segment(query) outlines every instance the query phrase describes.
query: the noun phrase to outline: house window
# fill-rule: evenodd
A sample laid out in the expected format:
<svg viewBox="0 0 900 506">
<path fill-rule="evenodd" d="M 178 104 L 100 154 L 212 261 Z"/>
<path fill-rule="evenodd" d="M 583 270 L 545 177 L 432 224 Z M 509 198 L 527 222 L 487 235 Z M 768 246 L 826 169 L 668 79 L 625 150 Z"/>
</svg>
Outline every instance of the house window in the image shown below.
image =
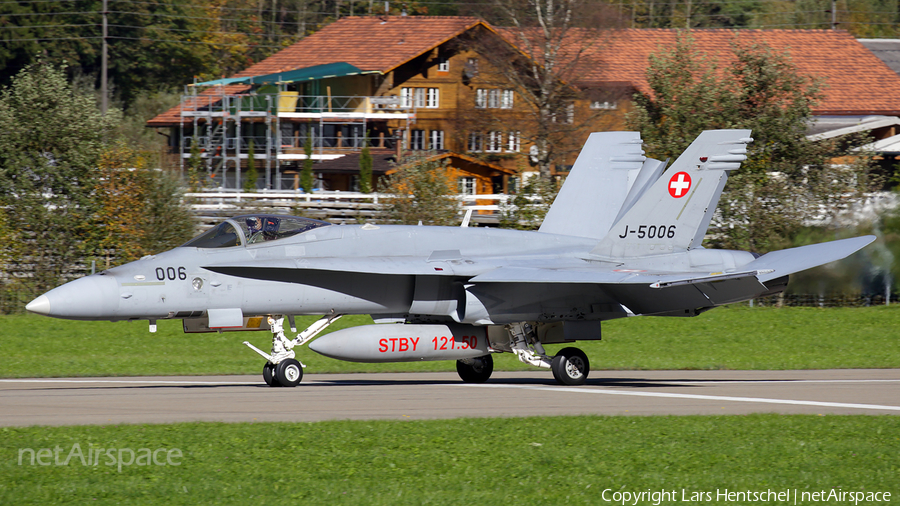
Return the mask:
<svg viewBox="0 0 900 506">
<path fill-rule="evenodd" d="M 483 151 L 483 134 L 475 132 L 470 132 L 468 138 L 467 148 L 469 152 L 479 152 Z"/>
<path fill-rule="evenodd" d="M 468 73 L 472 76 L 476 76 L 478 73 L 478 58 L 468 58 L 467 60 L 466 69 Z"/>
<path fill-rule="evenodd" d="M 426 103 L 426 89 L 422 88 L 414 88 L 414 104 L 416 108 L 425 107 Z"/>
<path fill-rule="evenodd" d="M 555 123 L 565 123 L 572 124 L 574 121 L 574 104 L 570 103 L 556 112 L 551 115 L 551 121 Z"/>
<path fill-rule="evenodd" d="M 413 88 L 405 88 L 405 87 L 401 89 L 401 107 L 406 108 L 412 108 L 412 94 Z"/>
<path fill-rule="evenodd" d="M 502 151 L 504 136 L 502 132 L 498 131 L 492 131 L 487 134 L 485 149 L 486 152 L 498 152 Z"/>
<path fill-rule="evenodd" d="M 476 108 L 500 108 L 509 109 L 513 108 L 514 94 L 513 90 L 489 89 L 476 89 Z"/>
<path fill-rule="evenodd" d="M 500 90 L 496 89 L 490 89 L 488 95 L 488 108 L 499 108 L 500 104 Z"/>
<path fill-rule="evenodd" d="M 593 101 L 590 105 L 590 109 L 601 110 L 612 110 L 617 109 L 617 102 L 613 101 L 614 102 L 604 101 Z"/>
<path fill-rule="evenodd" d="M 408 108 L 414 107 L 419 108 L 439 108 L 439 88 L 401 88 L 401 107 Z"/>
<path fill-rule="evenodd" d="M 427 95 L 426 108 L 439 108 L 439 88 L 427 88 Z"/>
<path fill-rule="evenodd" d="M 520 132 L 516 131 L 517 132 L 509 132 L 508 136 L 507 151 L 512 152 L 519 152 L 521 147 L 520 136 Z"/>
<path fill-rule="evenodd" d="M 473 177 L 460 177 L 458 181 L 459 193 L 465 195 L 476 195 L 476 179 Z"/>
<path fill-rule="evenodd" d="M 439 57 L 437 70 L 441 72 L 448 72 L 449 70 L 449 58 L 445 56 Z"/>
<path fill-rule="evenodd" d="M 425 130 L 411 130 L 410 135 L 410 150 L 425 150 Z"/>
<path fill-rule="evenodd" d="M 487 105 L 487 100 L 488 90 L 484 89 L 476 89 L 475 106 L 477 108 L 485 108 Z"/>
<path fill-rule="evenodd" d="M 437 130 L 430 130 L 430 149 L 435 150 L 444 150 L 444 132 Z"/>
</svg>

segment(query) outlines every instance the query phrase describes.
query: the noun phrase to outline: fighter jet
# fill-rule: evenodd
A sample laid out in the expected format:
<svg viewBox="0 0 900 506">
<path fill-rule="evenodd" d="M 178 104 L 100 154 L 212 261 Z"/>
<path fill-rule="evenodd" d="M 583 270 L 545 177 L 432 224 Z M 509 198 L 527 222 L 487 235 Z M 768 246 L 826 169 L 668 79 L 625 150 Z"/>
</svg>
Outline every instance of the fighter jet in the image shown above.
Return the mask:
<svg viewBox="0 0 900 506">
<path fill-rule="evenodd" d="M 704 131 L 672 165 L 645 157 L 639 132 L 592 133 L 538 232 L 485 228 L 382 225 L 336 225 L 301 217 L 261 214 L 230 218 L 180 247 L 66 283 L 28 303 L 26 310 L 53 317 L 80 320 L 148 320 L 153 332 L 159 319 L 182 319 L 184 331 L 269 330 L 274 334 L 272 354 L 254 348 L 266 361 L 262 377 L 272 386 L 297 386 L 304 370 L 289 348 L 306 344 L 321 355 L 356 362 L 455 360 L 462 381 L 483 383 L 492 375 L 494 353 L 513 353 L 524 363 L 550 370 L 559 384 L 584 384 L 590 369 L 588 357 L 576 347 L 567 347 L 550 357 L 543 345 L 601 339 L 602 321 L 639 315 L 692 317 L 717 306 L 779 293 L 786 288 L 789 274 L 843 258 L 875 240 L 871 235 L 755 255 L 749 252 L 702 248 L 701 244 L 729 174 L 746 159 L 750 130 Z M 311 340 L 341 315 L 371 314 L 376 324 L 343 329 Z M 284 337 L 279 316 L 285 314 L 294 328 L 293 315 L 325 315 L 293 340 Z"/>
</svg>

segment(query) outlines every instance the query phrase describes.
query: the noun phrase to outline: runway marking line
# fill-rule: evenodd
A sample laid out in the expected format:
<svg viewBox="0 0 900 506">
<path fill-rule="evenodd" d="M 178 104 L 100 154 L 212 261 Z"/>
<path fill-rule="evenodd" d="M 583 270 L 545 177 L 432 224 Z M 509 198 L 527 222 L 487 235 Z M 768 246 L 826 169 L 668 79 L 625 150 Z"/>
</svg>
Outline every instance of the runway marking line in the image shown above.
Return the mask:
<svg viewBox="0 0 900 506">
<path fill-rule="evenodd" d="M 105 380 L 83 379 L 0 379 L 0 383 L 79 383 L 83 384 L 90 383 L 133 384 L 140 384 L 203 385 L 254 385 L 254 383 L 247 382 L 203 381 L 192 381 L 186 380 L 182 381 L 164 380 Z"/>
<path fill-rule="evenodd" d="M 554 392 L 583 393 L 607 395 L 614 395 L 704 400 L 776 404 L 799 405 L 822 407 L 900 411 L 900 406 L 877 405 L 815 401 L 781 399 L 725 396 L 655 392 L 620 391 L 590 388 L 560 387 L 540 387 L 524 385 L 478 384 L 465 384 L 461 386 L 488 388 L 513 388 Z"/>
</svg>

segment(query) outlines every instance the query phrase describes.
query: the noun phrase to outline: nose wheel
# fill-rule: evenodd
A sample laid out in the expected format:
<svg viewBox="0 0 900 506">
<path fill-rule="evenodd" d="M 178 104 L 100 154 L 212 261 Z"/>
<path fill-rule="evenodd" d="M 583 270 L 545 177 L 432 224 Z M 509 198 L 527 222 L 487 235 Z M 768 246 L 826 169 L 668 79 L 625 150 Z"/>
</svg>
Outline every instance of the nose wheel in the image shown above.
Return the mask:
<svg viewBox="0 0 900 506">
<path fill-rule="evenodd" d="M 275 365 L 267 362 L 264 367 L 263 372 L 263 378 L 266 384 L 271 387 L 280 387 L 281 385 L 275 378 Z"/>
</svg>

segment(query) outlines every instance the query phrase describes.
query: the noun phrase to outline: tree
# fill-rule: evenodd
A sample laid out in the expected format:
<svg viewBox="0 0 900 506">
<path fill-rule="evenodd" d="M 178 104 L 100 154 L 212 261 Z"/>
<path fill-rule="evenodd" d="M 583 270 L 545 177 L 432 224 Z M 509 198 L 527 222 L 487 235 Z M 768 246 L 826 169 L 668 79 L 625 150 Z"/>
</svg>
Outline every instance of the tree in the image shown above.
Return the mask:
<svg viewBox="0 0 900 506">
<path fill-rule="evenodd" d="M 97 204 L 94 221 L 97 245 L 107 268 L 138 259 L 145 255 L 167 250 L 183 244 L 193 235 L 194 225 L 190 212 L 182 202 L 182 192 L 178 178 L 167 172 L 146 168 L 146 156 L 120 141 L 112 145 L 101 154 L 98 165 L 99 181 L 95 189 Z"/>
<path fill-rule="evenodd" d="M 387 178 L 387 183 L 383 191 L 392 195 L 386 202 L 387 214 L 393 223 L 413 225 L 420 223 L 427 225 L 456 225 L 459 221 L 457 217 L 458 205 L 453 196 L 456 192 L 453 175 L 446 164 L 422 155 L 415 155 L 410 157 L 392 173 Z"/>
<path fill-rule="evenodd" d="M 301 172 L 300 183 L 305 193 L 311 193 L 313 190 L 314 182 L 312 152 L 312 133 L 310 129 L 304 142 L 304 152 L 306 156 L 303 163 L 303 168 Z"/>
<path fill-rule="evenodd" d="M 722 128 L 750 128 L 755 140 L 748 147 L 748 158 L 739 171 L 731 173 L 709 232 L 715 246 L 763 252 L 788 246 L 792 237 L 806 221 L 834 216 L 851 201 L 878 183 L 869 173 L 872 162 L 868 157 L 852 152 L 853 143 L 811 141 L 805 136 L 812 109 L 819 97 L 819 82 L 811 77 L 798 74 L 789 57 L 763 44 L 747 44 L 735 38 L 731 48 L 734 60 L 727 70 L 721 70 L 716 61 L 695 51 L 688 35 L 679 38 L 674 48 L 651 55 L 647 76 L 652 94 L 635 96 L 635 110 L 627 116 L 628 127 L 641 131 L 648 155 L 661 159 L 678 156 L 702 130 Z M 842 156 L 839 165 L 832 160 Z"/>
<path fill-rule="evenodd" d="M 537 166 L 543 179 L 549 179 L 554 165 L 563 164 L 569 156 L 579 150 L 584 139 L 602 110 L 575 110 L 575 99 L 603 92 L 581 81 L 583 57 L 603 44 L 607 27 L 617 24 L 617 19 L 610 7 L 586 0 L 495 0 L 477 12 L 493 23 L 510 28 L 501 29 L 504 39 L 493 33 L 485 33 L 473 38 L 471 48 L 489 64 L 466 70 L 474 83 L 483 83 L 491 87 L 512 87 L 515 93 L 512 114 L 502 108 L 481 108 L 469 118 L 462 118 L 469 130 L 505 132 L 510 124 L 517 125 L 514 134 L 525 144 L 532 144 L 530 159 Z"/>
<path fill-rule="evenodd" d="M 364 146 L 360 153 L 359 164 L 359 191 L 363 193 L 370 193 L 372 190 L 373 164 L 373 160 L 368 143 L 368 136 L 364 140 Z"/>
<path fill-rule="evenodd" d="M 25 68 L 14 77 L 11 85 L 0 92 L 0 177 L 0 207 L 3 211 L 12 236 L 9 246 L 15 263 L 10 270 L 29 270 L 31 291 L 45 291 L 57 285 L 75 269 L 76 265 L 91 248 L 91 244 L 85 241 L 93 235 L 93 220 L 96 204 L 93 194 L 96 181 L 96 166 L 108 138 L 120 119 L 118 111 L 112 110 L 104 117 L 96 107 L 92 96 L 76 93 L 66 79 L 64 69 L 52 64 L 38 62 Z"/>
<path fill-rule="evenodd" d="M 251 192 L 256 190 L 256 185 L 258 177 L 258 172 L 255 166 L 255 144 L 252 138 L 249 142 L 248 148 L 247 169 L 243 186 L 244 191 Z"/>
</svg>

